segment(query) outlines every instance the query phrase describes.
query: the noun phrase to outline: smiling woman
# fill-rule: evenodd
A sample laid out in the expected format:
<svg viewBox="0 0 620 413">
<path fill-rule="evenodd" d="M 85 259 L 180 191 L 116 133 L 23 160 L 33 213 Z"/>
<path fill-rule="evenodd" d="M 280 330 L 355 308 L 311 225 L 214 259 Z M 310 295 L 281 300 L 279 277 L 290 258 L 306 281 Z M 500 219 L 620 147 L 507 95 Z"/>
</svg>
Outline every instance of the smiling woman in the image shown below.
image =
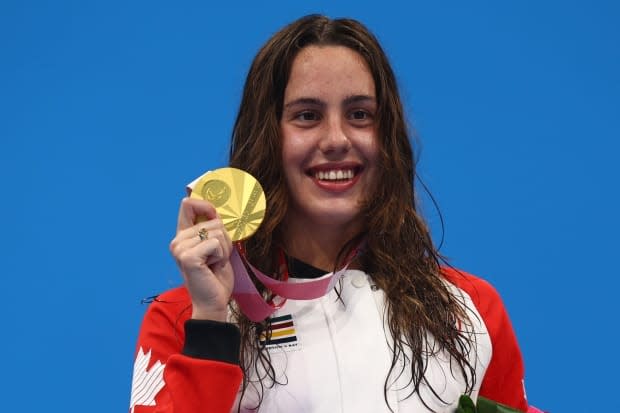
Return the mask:
<svg viewBox="0 0 620 413">
<path fill-rule="evenodd" d="M 445 266 L 414 203 L 415 164 L 394 74 L 376 38 L 358 21 L 312 15 L 297 20 L 274 35 L 258 53 L 249 71 L 232 139 L 230 165 L 253 174 L 264 187 L 267 207 L 263 224 L 251 239 L 233 245 L 212 203 L 196 199 L 183 199 L 179 213 L 178 231 L 170 247 L 186 284 L 163 294 L 149 307 L 140 334 L 134 372 L 131 407 L 133 412 L 224 412 L 235 411 L 336 412 L 454 412 L 463 395 L 489 398 L 523 411 L 528 408 L 524 393 L 522 359 L 508 316 L 496 291 L 483 280 Z M 272 279 L 253 277 L 253 284 L 271 308 L 268 318 L 258 317 L 231 298 L 242 267 L 232 265 L 240 254 Z M 308 278 L 329 284 L 324 295 L 307 299 L 280 300 L 264 285 L 315 286 Z"/>
<path fill-rule="evenodd" d="M 289 194 L 289 207 L 285 219 L 286 229 L 284 239 L 289 247 L 289 254 L 320 268 L 331 268 L 335 261 L 335 255 L 345 243 L 363 230 L 363 218 L 359 211 L 367 195 L 375 192 L 378 143 L 375 119 L 376 105 L 374 81 L 367 65 L 358 53 L 341 46 L 309 46 L 301 51 L 293 61 L 290 77 L 284 93 L 284 107 L 280 122 L 282 145 L 282 161 Z M 310 239 L 321 240 L 320 248 L 311 248 L 315 244 L 304 242 Z M 332 252 L 330 257 L 321 252 Z"/>
</svg>

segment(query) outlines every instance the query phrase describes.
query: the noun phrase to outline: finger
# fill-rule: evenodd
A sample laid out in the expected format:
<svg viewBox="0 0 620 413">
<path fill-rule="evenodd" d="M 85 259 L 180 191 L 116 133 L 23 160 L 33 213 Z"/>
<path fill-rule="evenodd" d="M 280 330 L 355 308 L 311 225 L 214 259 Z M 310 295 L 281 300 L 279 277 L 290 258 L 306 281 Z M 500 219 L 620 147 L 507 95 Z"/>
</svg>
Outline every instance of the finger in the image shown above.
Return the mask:
<svg viewBox="0 0 620 413">
<path fill-rule="evenodd" d="M 229 240 L 228 235 L 226 231 L 221 229 L 216 229 L 208 233 L 208 240 L 217 240 L 220 249 L 217 254 L 208 257 L 207 264 L 210 266 L 219 262 L 227 262 L 229 258 L 232 251 L 232 245 Z"/>
<path fill-rule="evenodd" d="M 194 270 L 210 266 L 214 263 L 218 263 L 225 258 L 225 254 L 221 244 L 217 238 L 212 238 L 199 243 L 193 247 L 182 251 L 179 255 L 179 262 L 183 270 L 189 273 L 195 272 Z"/>
<path fill-rule="evenodd" d="M 186 229 L 195 225 L 198 217 L 203 217 L 209 220 L 216 218 L 217 214 L 215 209 L 212 204 L 204 200 L 188 198 L 184 198 L 181 203 L 178 220 L 177 232 Z"/>
<path fill-rule="evenodd" d="M 189 250 L 197 245 L 203 241 L 197 233 L 193 236 L 182 238 L 177 237 L 173 240 L 170 245 L 170 250 L 172 254 L 175 259 L 179 260 L 179 258 L 183 253 L 183 251 Z"/>
<path fill-rule="evenodd" d="M 206 224 L 201 224 L 180 232 L 184 236 L 178 236 L 171 242 L 170 249 L 173 256 L 177 259 L 182 253 L 182 252 L 190 249 L 210 238 L 217 239 L 222 245 L 222 249 L 225 256 L 229 256 L 231 249 L 228 244 L 227 234 L 221 228 L 221 226 L 215 226 L 215 228 L 209 230 Z M 202 239 L 200 235 L 201 230 L 205 230 Z"/>
<path fill-rule="evenodd" d="M 223 224 L 220 219 L 216 218 L 209 221 L 201 222 L 190 227 L 179 231 L 173 240 L 173 243 L 198 236 L 199 232 L 203 229 L 207 231 L 213 231 L 218 229 L 223 228 Z"/>
<path fill-rule="evenodd" d="M 217 238 L 220 242 L 222 246 L 224 253 L 225 257 L 229 257 L 232 251 L 232 242 L 230 238 L 229 234 L 224 225 L 223 221 L 219 218 L 208 222 L 214 225 L 209 227 L 208 238 Z"/>
<path fill-rule="evenodd" d="M 218 264 L 228 262 L 228 256 L 226 256 L 223 245 L 218 240 L 214 240 L 214 245 L 212 250 L 206 261 L 207 266 L 214 270 L 220 267 Z"/>
</svg>

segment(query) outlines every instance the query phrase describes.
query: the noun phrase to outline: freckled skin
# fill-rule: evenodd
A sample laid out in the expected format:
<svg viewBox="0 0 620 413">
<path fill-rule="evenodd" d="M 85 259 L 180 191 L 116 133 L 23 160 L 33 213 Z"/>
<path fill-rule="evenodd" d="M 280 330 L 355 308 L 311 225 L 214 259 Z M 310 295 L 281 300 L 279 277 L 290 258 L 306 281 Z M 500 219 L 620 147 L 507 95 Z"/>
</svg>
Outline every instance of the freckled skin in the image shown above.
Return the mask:
<svg viewBox="0 0 620 413">
<path fill-rule="evenodd" d="M 283 164 L 291 200 L 291 204 L 286 218 L 288 235 L 287 239 L 309 238 L 315 234 L 324 242 L 329 239 L 350 237 L 360 230 L 359 203 L 367 196 L 376 174 L 377 143 L 375 115 L 376 111 L 375 86 L 370 72 L 362 57 L 350 49 L 339 46 L 311 46 L 302 50 L 294 61 L 284 97 L 284 108 L 281 123 L 283 151 Z M 317 181 L 313 172 L 319 170 L 354 169 L 356 173 L 354 178 L 343 183 Z"/>
<path fill-rule="evenodd" d="M 375 164 L 377 155 L 376 128 L 374 117 L 376 109 L 374 81 L 363 59 L 355 52 L 345 47 L 335 46 L 319 47 L 313 46 L 302 50 L 293 63 L 291 74 L 284 96 L 284 111 L 281 124 L 283 144 L 282 155 L 286 178 L 293 203 L 289 216 L 289 224 L 311 225 L 324 224 L 343 226 L 351 224 L 357 217 L 359 201 L 363 199 L 375 176 Z M 363 168 L 354 186 L 340 193 L 323 190 L 314 183 L 314 177 L 308 175 L 308 168 L 330 164 L 337 166 L 341 164 L 359 166 Z M 286 105 L 300 99 L 316 99 L 321 104 L 300 103 L 287 108 Z M 368 100 L 347 103 L 346 99 L 354 96 L 368 96 Z"/>
</svg>

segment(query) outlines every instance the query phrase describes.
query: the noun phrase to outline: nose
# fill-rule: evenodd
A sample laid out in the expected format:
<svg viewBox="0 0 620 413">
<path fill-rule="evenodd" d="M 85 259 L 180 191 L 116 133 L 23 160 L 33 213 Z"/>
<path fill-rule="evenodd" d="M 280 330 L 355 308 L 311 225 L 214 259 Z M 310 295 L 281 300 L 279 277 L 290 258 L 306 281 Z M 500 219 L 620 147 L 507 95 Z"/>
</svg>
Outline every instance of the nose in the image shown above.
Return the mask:
<svg viewBox="0 0 620 413">
<path fill-rule="evenodd" d="M 324 128 L 321 139 L 319 143 L 319 149 L 326 154 L 336 154 L 345 153 L 349 151 L 351 147 L 351 141 L 347 133 L 344 122 L 338 117 L 335 117 L 324 124 Z"/>
</svg>

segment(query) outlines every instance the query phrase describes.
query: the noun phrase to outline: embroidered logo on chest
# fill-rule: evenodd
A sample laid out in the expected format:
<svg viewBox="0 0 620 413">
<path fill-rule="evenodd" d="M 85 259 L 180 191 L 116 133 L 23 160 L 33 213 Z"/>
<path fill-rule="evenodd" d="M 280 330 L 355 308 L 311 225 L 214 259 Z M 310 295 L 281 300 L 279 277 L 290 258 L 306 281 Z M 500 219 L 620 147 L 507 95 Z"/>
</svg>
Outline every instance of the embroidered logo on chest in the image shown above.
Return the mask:
<svg viewBox="0 0 620 413">
<path fill-rule="evenodd" d="M 291 314 L 269 318 L 271 328 L 267 331 L 263 332 L 259 335 L 259 342 L 261 346 L 264 346 L 268 349 L 282 349 L 286 351 L 296 350 L 299 349 L 300 344 L 298 340 L 294 321 Z"/>
</svg>

